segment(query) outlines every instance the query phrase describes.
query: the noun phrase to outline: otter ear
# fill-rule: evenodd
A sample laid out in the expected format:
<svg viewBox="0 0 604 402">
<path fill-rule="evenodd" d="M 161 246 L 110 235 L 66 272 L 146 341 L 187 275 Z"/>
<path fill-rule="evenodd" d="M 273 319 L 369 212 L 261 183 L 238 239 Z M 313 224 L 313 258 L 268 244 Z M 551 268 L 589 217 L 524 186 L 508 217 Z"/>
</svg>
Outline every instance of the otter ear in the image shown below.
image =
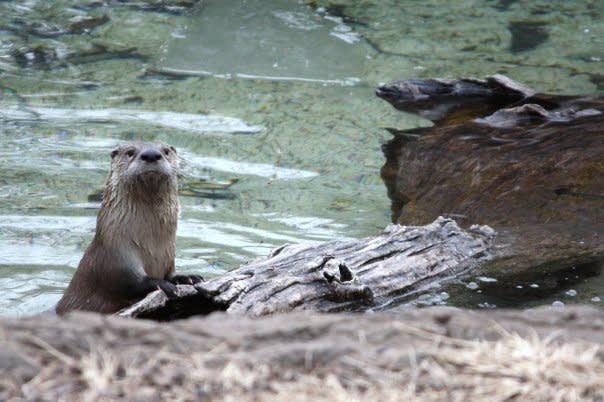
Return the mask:
<svg viewBox="0 0 604 402">
<path fill-rule="evenodd" d="M 113 150 L 110 154 L 111 159 L 114 159 L 117 155 L 119 152 L 119 151 L 117 148 Z"/>
<path fill-rule="evenodd" d="M 172 152 L 177 153 L 176 148 L 174 146 L 170 145 L 170 148 Z"/>
</svg>

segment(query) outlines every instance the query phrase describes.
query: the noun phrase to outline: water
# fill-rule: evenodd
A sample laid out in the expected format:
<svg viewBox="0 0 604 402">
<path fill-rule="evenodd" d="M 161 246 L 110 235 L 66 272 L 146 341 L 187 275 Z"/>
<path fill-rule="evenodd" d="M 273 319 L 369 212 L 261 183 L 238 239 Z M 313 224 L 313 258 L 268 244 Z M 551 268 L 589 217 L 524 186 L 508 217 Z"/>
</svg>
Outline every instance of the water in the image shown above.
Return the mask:
<svg viewBox="0 0 604 402">
<path fill-rule="evenodd" d="M 428 123 L 418 117 L 398 112 L 372 94 L 380 82 L 416 77 L 452 77 L 504 73 L 543 92 L 590 93 L 603 88 L 604 6 L 601 2 L 491 1 L 376 1 L 344 3 L 313 2 L 313 8 L 293 0 L 225 2 L 208 1 L 184 14 L 145 12 L 122 4 L 109 7 L 82 6 L 79 1 L 0 2 L 0 314 L 29 314 L 47 309 L 58 300 L 93 234 L 98 192 L 102 189 L 108 166 L 108 153 L 120 140 L 165 140 L 176 146 L 183 159 L 183 183 L 198 192 L 183 192 L 178 242 L 177 266 L 183 271 L 214 277 L 282 244 L 374 235 L 390 221 L 390 204 L 378 173 L 383 161 L 380 147 L 390 136 L 382 127 L 410 128 Z M 604 293 L 604 286 L 593 280 L 593 285 L 569 284 L 577 296 L 553 295 L 566 303 L 593 302 Z M 110 21 L 92 27 L 86 34 L 52 35 L 90 17 L 106 16 Z M 466 305 L 449 290 L 437 303 Z M 479 288 L 457 287 L 474 294 L 486 285 L 501 286 L 470 278 Z M 470 300 L 487 307 L 501 300 Z"/>
<path fill-rule="evenodd" d="M 238 2 L 236 8 L 224 1 L 212 0 L 204 2 L 194 10 L 191 23 L 175 35 L 175 39 L 168 44 L 159 66 L 167 70 L 194 72 L 220 77 L 236 77 L 296 81 L 315 81 L 321 83 L 354 84 L 362 74 L 363 62 L 366 51 L 362 45 L 360 36 L 338 17 L 314 10 L 309 7 L 290 0 L 245 0 Z"/>
</svg>

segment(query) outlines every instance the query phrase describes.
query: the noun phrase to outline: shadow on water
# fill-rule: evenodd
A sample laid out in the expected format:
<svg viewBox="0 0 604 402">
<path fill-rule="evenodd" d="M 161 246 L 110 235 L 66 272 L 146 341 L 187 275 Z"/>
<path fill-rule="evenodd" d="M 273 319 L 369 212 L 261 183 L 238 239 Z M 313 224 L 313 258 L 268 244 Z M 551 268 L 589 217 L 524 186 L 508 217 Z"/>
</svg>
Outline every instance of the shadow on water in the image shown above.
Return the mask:
<svg viewBox="0 0 604 402">
<path fill-rule="evenodd" d="M 546 24 L 538 22 L 520 21 L 510 23 L 509 27 L 512 37 L 510 47 L 510 51 L 513 53 L 519 53 L 535 49 L 538 46 L 544 43 L 549 39 L 549 35 L 546 30 Z"/>
</svg>

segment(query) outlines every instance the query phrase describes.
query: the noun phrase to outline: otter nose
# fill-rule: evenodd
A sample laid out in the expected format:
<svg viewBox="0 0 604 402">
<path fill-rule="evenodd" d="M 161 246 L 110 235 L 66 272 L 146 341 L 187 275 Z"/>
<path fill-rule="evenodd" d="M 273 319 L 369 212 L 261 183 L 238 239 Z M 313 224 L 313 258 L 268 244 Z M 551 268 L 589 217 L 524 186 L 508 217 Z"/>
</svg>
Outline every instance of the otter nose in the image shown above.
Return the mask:
<svg viewBox="0 0 604 402">
<path fill-rule="evenodd" d="M 152 163 L 157 161 L 162 158 L 162 154 L 158 151 L 154 150 L 149 150 L 142 152 L 140 155 L 140 157 L 143 161 Z"/>
</svg>

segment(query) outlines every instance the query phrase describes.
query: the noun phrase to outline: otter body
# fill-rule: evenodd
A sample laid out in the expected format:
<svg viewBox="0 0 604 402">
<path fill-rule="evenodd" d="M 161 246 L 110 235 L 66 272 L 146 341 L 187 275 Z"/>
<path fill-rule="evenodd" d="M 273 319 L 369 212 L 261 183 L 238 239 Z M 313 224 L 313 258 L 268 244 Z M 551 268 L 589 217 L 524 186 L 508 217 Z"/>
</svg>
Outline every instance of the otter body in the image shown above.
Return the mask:
<svg viewBox="0 0 604 402">
<path fill-rule="evenodd" d="M 63 296 L 57 306 L 57 314 L 63 314 L 72 310 L 84 310 L 105 313 L 113 313 L 139 300 L 152 290 L 161 289 L 171 298 L 177 294 L 176 283 L 198 283 L 202 277 L 174 275 L 175 263 L 175 243 L 179 206 L 177 182 L 178 158 L 174 147 L 161 143 L 139 143 L 129 142 L 121 145 L 111 153 L 111 169 L 108 176 L 101 206 L 97 219 L 96 232 Z"/>
</svg>

